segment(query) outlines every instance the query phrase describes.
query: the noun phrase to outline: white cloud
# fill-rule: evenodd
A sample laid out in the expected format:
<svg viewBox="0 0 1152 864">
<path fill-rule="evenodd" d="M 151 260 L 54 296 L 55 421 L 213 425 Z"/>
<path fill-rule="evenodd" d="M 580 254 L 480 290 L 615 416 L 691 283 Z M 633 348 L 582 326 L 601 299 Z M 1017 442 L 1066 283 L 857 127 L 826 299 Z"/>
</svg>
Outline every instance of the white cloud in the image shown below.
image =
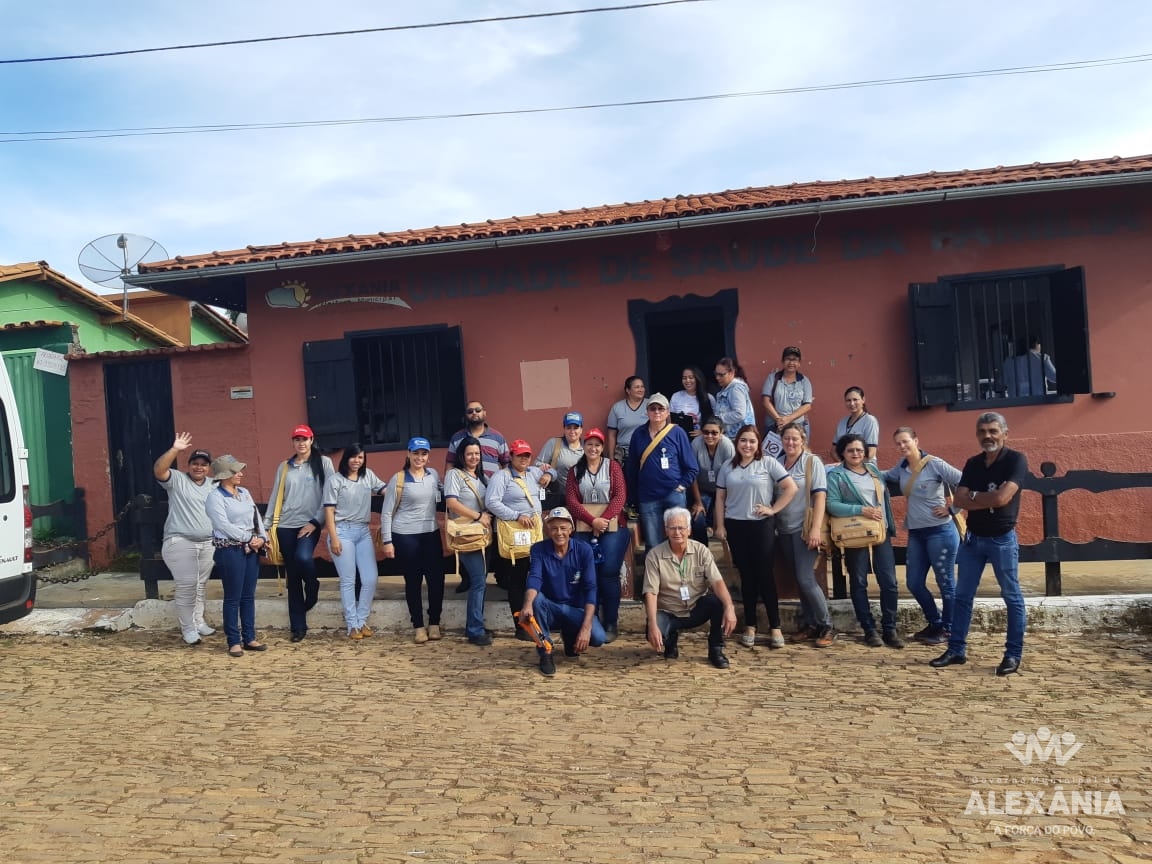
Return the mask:
<svg viewBox="0 0 1152 864">
<path fill-rule="evenodd" d="M 0 210 L 0 261 L 43 260 L 76 277 L 75 254 L 93 236 L 124 230 L 156 237 L 175 255 L 326 236 L 415 228 L 757 185 L 1152 152 L 1152 132 L 1142 106 L 1152 103 L 1147 63 L 1084 71 L 596 111 L 307 129 L 49 143 L 0 144 L 6 206 Z M 802 3 L 717 0 L 659 9 L 50 64 L 0 67 L 3 131 L 372 117 L 551 106 L 754 90 L 1139 54 L 1152 24 L 1152 8 L 1138 2 L 1113 2 L 1104 10 L 1068 0 L 1046 4 L 859 2 Z M 298 0 L 172 4 L 145 8 L 129 1 L 46 0 L 6 11 L 0 57 L 91 51 L 539 11 L 539 3 L 447 0 L 422 4 L 303 3 Z"/>
</svg>

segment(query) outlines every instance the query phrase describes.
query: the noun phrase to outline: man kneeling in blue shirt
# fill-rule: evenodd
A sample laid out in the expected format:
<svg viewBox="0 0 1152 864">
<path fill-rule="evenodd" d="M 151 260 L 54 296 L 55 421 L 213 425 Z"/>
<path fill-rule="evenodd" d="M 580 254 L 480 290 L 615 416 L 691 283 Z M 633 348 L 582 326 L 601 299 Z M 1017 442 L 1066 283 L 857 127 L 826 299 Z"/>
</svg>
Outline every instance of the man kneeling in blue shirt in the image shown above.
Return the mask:
<svg viewBox="0 0 1152 864">
<path fill-rule="evenodd" d="M 605 633 L 595 614 L 597 600 L 597 582 L 592 548 L 582 541 L 572 539 L 575 523 L 566 507 L 557 507 L 547 513 L 544 526 L 549 539 L 535 543 L 531 548 L 526 591 L 521 616 L 534 615 L 539 627 L 550 638 L 554 622 L 559 627 L 564 643 L 565 656 L 574 657 L 591 647 L 604 645 Z M 548 677 L 556 674 L 553 655 L 538 647 L 540 672 Z"/>
</svg>

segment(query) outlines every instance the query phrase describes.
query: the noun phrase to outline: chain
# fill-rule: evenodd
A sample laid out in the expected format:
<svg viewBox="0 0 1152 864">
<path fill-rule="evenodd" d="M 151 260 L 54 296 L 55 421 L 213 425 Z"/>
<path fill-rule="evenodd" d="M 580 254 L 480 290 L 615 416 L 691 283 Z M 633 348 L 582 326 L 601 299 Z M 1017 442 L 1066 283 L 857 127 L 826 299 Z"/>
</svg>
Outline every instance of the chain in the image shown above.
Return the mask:
<svg viewBox="0 0 1152 864">
<path fill-rule="evenodd" d="M 75 575 L 54 577 L 46 576 L 37 576 L 38 582 L 42 584 L 60 584 L 77 583 L 90 578 L 99 571 L 94 568 L 90 568 Z M 80 543 L 91 544 L 101 539 L 111 531 L 136 504 L 133 498 L 114 516 L 113 520 L 90 537 Z M 75 541 L 66 541 L 54 545 L 42 547 L 41 551 L 49 551 L 75 545 L 81 545 Z M 146 504 L 151 504 L 151 496 L 144 496 Z"/>
</svg>

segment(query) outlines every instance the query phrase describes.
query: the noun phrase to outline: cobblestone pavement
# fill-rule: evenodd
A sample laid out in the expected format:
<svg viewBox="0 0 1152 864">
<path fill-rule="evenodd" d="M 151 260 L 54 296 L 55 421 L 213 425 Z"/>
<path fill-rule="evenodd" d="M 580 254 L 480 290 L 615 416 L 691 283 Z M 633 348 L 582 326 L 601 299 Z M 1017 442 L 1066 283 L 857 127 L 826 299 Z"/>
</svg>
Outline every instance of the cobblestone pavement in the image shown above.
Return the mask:
<svg viewBox="0 0 1152 864">
<path fill-rule="evenodd" d="M 359 643 L 324 635 L 296 645 L 273 633 L 269 652 L 228 659 L 219 634 L 196 648 L 180 648 L 178 634 L 128 632 L 65 638 L 0 637 L 0 860 L 7 862 L 649 862 L 654 861 L 1121 862 L 1152 860 L 1152 646 L 1141 638 L 1030 636 L 1021 675 L 995 678 L 1003 636 L 975 636 L 968 665 L 937 671 L 924 665 L 937 648 L 870 649 L 847 636 L 826 652 L 794 644 L 781 651 L 729 647 L 732 669 L 718 672 L 706 664 L 703 636 L 684 636 L 679 661 L 663 661 L 631 634 L 576 661 L 559 657 L 557 677 L 545 680 L 534 668 L 532 648 L 501 634 L 490 649 L 470 647 L 456 635 L 421 647 L 380 635 Z M 1125 813 L 1047 814 L 1054 802 L 1094 800 L 1120 802 Z M 1033 763 L 1026 766 L 1005 747 L 1014 740 Z M 994 812 L 1031 807 L 1043 815 Z"/>
</svg>

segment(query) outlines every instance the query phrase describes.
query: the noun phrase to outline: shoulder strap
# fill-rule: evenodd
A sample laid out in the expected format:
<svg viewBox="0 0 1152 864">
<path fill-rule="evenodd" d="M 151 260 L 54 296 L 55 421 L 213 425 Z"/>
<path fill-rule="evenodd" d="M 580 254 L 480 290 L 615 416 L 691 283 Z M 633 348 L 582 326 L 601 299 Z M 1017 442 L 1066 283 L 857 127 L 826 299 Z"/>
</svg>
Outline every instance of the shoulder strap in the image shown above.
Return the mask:
<svg viewBox="0 0 1152 864">
<path fill-rule="evenodd" d="M 518 477 L 512 476 L 510 470 L 509 472 L 510 476 L 514 483 L 515 483 L 522 489 L 529 504 L 532 505 L 532 497 L 523 477 Z"/>
<path fill-rule="evenodd" d="M 483 509 L 484 499 L 477 490 L 471 481 L 467 473 L 459 469 L 454 469 L 460 474 L 461 478 L 480 503 L 482 512 Z"/>
<path fill-rule="evenodd" d="M 668 423 L 651 441 L 640 457 L 640 469 L 642 469 L 648 458 L 655 448 L 671 431 L 675 424 Z"/>
<path fill-rule="evenodd" d="M 558 437 L 554 439 L 552 453 L 548 463 L 555 467 L 555 461 L 560 449 L 561 443 L 563 439 Z"/>
<path fill-rule="evenodd" d="M 807 499 L 805 514 L 805 523 L 807 523 L 809 515 L 813 508 L 812 502 L 813 498 L 812 481 L 812 461 L 815 457 L 809 453 L 802 453 L 801 458 L 805 458 L 805 487 Z"/>
<path fill-rule="evenodd" d="M 903 494 L 908 497 L 919 475 L 923 469 L 931 460 L 931 455 L 924 455 L 918 462 L 911 472 L 907 487 L 902 487 Z"/>
<path fill-rule="evenodd" d="M 281 511 L 285 494 L 286 476 L 288 462 L 286 461 L 280 465 L 278 480 L 278 489 L 272 517 L 272 524 L 273 528 L 277 527 L 280 520 Z"/>
<path fill-rule="evenodd" d="M 394 517 L 400 505 L 404 484 L 404 471 L 402 470 L 395 475 L 396 485 L 396 501 L 393 510 L 393 515 Z"/>
</svg>

